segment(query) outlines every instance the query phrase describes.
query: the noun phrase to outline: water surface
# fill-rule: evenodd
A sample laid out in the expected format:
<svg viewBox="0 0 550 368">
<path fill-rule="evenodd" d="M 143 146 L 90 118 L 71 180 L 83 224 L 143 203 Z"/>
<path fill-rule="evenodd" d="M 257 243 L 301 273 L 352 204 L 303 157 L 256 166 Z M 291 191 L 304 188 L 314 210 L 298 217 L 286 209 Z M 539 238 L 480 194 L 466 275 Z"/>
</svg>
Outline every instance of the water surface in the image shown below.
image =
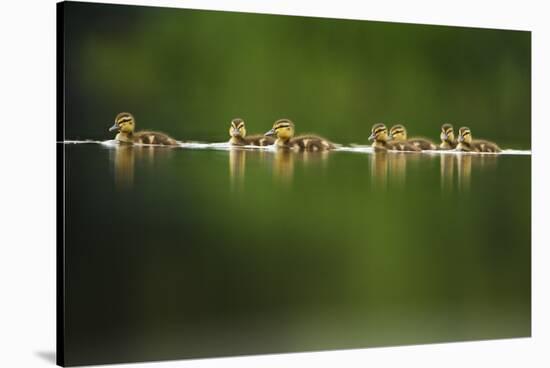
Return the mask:
<svg viewBox="0 0 550 368">
<path fill-rule="evenodd" d="M 382 346 L 530 336 L 530 255 L 530 155 L 484 155 L 437 153 L 398 153 L 372 154 L 367 148 L 326 153 L 299 153 L 195 145 L 175 148 L 126 146 L 93 143 L 89 144 L 65 144 L 66 194 L 66 357 L 69 364 L 100 363 Z"/>
</svg>

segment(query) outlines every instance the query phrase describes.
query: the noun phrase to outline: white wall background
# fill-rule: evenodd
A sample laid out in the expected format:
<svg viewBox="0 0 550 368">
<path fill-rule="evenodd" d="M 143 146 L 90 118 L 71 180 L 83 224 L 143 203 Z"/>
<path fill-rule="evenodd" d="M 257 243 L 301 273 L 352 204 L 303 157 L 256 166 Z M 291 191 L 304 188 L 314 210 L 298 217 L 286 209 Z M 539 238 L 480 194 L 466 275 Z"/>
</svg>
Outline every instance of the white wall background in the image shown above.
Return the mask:
<svg viewBox="0 0 550 368">
<path fill-rule="evenodd" d="M 0 304 L 0 367 L 52 367 L 55 355 L 55 35 L 55 0 L 22 1 L 13 0 L 0 2 Z M 550 11 L 546 9 L 545 1 L 535 0 L 514 1 L 464 0 L 441 1 L 435 0 L 336 1 L 274 0 L 253 1 L 239 0 L 164 0 L 160 1 L 102 1 L 107 2 L 299 15 L 499 28 L 533 30 L 533 192 L 533 338 L 465 343 L 460 343 L 315 353 L 308 353 L 139 364 L 148 367 L 302 367 L 306 366 L 325 367 L 405 366 L 410 367 L 546 367 L 550 366 L 550 284 L 550 243 L 546 228 L 550 223 L 547 207 L 550 203 L 548 193 L 549 183 L 550 142 L 544 136 L 550 123 Z"/>
</svg>

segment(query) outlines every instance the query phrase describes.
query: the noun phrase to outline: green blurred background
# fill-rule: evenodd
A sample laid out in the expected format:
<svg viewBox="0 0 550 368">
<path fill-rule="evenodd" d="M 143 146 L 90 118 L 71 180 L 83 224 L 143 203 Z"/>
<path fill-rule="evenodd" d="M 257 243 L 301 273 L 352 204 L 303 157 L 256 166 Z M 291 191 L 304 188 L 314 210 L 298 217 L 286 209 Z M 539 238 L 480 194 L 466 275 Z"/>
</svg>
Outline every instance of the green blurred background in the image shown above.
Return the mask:
<svg viewBox="0 0 550 368">
<path fill-rule="evenodd" d="M 65 144 L 65 359 L 69 365 L 351 348 L 531 336 L 531 155 L 408 154 L 404 153 L 372 154 L 341 151 L 325 153 L 298 153 L 282 151 L 193 149 L 99 144 Z M 366 142 L 372 122 L 405 122 L 412 133 L 437 139 L 440 123 L 469 124 L 476 136 L 494 139 L 504 147 L 530 149 L 530 33 L 518 32 L 185 10 L 66 3 L 66 138 L 71 139 L 112 139 L 108 129 L 118 111 L 134 112 L 140 127 L 162 130 L 180 139 L 226 141 L 229 119 L 238 116 L 246 119 L 249 131 L 265 132 L 276 117 L 292 117 L 300 131 L 314 131 L 341 143 Z"/>
<path fill-rule="evenodd" d="M 422 135 L 437 140 L 440 125 L 445 122 L 470 126 L 475 137 L 491 139 L 508 148 L 530 149 L 531 57 L 531 36 L 528 32 L 284 16 L 114 5 L 68 3 L 66 7 L 66 64 L 67 110 L 66 139 L 106 139 L 113 136 L 107 130 L 118 111 L 130 111 L 136 116 L 138 127 L 164 131 L 182 140 L 223 141 L 227 139 L 227 127 L 231 118 L 242 117 L 248 124 L 249 132 L 266 132 L 277 118 L 286 117 L 296 121 L 298 131 L 318 133 L 340 143 L 366 143 L 372 123 L 405 123 L 411 135 Z"/>
</svg>

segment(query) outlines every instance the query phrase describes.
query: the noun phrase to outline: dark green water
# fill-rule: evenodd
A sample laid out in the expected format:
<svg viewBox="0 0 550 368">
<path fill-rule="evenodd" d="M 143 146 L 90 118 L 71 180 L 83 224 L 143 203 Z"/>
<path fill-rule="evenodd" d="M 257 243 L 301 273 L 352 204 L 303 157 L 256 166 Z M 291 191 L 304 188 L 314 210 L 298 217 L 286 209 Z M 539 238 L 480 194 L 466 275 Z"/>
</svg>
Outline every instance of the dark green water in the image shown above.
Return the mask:
<svg viewBox="0 0 550 368">
<path fill-rule="evenodd" d="M 201 150 L 136 147 L 111 147 L 95 144 L 65 145 L 66 179 L 66 356 L 68 364 L 84 364 L 381 346 L 531 336 L 530 156 L 498 156 L 406 154 L 372 154 L 345 152 L 310 154 L 232 150 Z"/>
</svg>

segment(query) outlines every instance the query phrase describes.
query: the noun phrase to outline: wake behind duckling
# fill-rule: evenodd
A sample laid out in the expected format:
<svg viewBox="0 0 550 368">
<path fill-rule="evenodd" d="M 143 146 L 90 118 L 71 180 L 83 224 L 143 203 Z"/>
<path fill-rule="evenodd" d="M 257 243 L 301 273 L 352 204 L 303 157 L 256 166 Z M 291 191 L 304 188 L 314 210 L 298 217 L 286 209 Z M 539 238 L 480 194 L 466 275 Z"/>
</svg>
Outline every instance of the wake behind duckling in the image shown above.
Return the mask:
<svg viewBox="0 0 550 368">
<path fill-rule="evenodd" d="M 186 149 L 209 150 L 223 150 L 227 151 L 232 150 L 267 151 L 275 151 L 279 148 L 275 146 L 263 146 L 251 145 L 237 146 L 233 145 L 228 142 L 214 142 L 210 143 L 202 142 L 182 142 L 178 141 L 176 145 L 172 146 L 149 144 L 144 144 L 134 143 L 133 145 L 137 147 L 157 147 L 165 149 L 174 149 L 181 148 Z M 531 155 L 531 150 L 505 149 L 497 153 L 491 152 L 465 152 L 454 150 L 425 150 L 418 152 L 387 151 L 390 154 L 406 153 L 416 155 L 471 155 L 489 155 L 493 156 L 504 155 Z M 116 147 L 122 145 L 128 145 L 125 143 L 121 143 L 115 140 L 106 140 L 102 141 L 96 140 L 66 140 L 60 143 L 71 145 L 76 144 L 97 144 L 109 147 Z M 352 146 L 343 146 L 335 148 L 333 151 L 338 152 L 347 152 L 371 154 L 375 153 L 371 145 L 354 145 Z"/>
</svg>

